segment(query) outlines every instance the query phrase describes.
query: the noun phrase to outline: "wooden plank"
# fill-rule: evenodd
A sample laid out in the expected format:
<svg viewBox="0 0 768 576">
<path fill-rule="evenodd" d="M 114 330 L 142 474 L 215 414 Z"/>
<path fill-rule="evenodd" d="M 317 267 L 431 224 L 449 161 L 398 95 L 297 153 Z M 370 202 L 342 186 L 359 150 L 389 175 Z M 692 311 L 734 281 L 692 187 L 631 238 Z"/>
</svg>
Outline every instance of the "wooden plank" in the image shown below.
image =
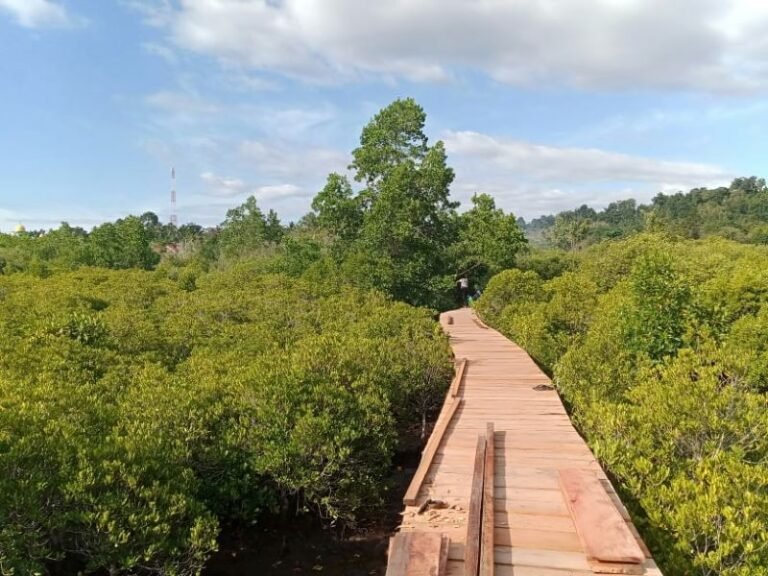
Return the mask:
<svg viewBox="0 0 768 576">
<path fill-rule="evenodd" d="M 493 423 L 488 422 L 486 432 L 486 445 L 483 488 L 481 548 L 480 568 L 479 572 L 480 576 L 493 576 L 495 563 L 494 556 L 494 544 L 495 540 L 494 531 L 494 505 L 495 465 L 495 436 Z"/>
<path fill-rule="evenodd" d="M 497 528 L 504 528 L 520 530 L 559 532 L 570 532 L 576 535 L 574 523 L 569 516 L 534 516 L 523 514 L 500 512 L 497 508 L 495 516 Z"/>
<path fill-rule="evenodd" d="M 577 531 L 588 558 L 607 563 L 641 564 L 646 557 L 618 511 L 611 501 L 597 477 L 587 471 L 571 469 L 560 470 L 560 484 Z"/>
<path fill-rule="evenodd" d="M 515 547 L 572 552 L 582 552 L 581 543 L 575 531 L 532 530 L 527 528 L 495 528 L 495 544 L 499 546 Z"/>
<path fill-rule="evenodd" d="M 435 532 L 412 532 L 407 568 L 404 576 L 426 576 L 437 575 L 439 570 L 441 560 L 443 539 L 442 534 Z"/>
<path fill-rule="evenodd" d="M 591 570 L 580 571 L 543 568 L 539 567 L 517 566 L 499 565 L 495 568 L 497 576 L 593 576 Z M 463 565 L 461 562 L 451 561 L 448 566 L 448 570 L 446 576 L 463 576 Z"/>
<path fill-rule="evenodd" d="M 448 570 L 448 560 L 450 545 L 450 541 L 449 536 L 443 535 L 441 540 L 440 563 L 438 568 L 438 572 L 437 576 L 445 576 Z"/>
<path fill-rule="evenodd" d="M 515 566 L 515 573 L 518 566 L 525 566 L 573 571 L 590 571 L 591 569 L 583 553 L 521 548 L 497 546 L 495 555 L 497 564 Z"/>
<path fill-rule="evenodd" d="M 484 474 L 486 447 L 486 440 L 484 435 L 478 435 L 471 494 L 467 522 L 467 530 L 464 551 L 465 576 L 478 576 L 480 553 L 480 547 L 483 495 Z"/>
<path fill-rule="evenodd" d="M 469 361 L 466 358 L 461 360 L 459 365 L 455 376 L 451 384 L 450 391 L 450 395 L 455 398 L 459 395 L 460 387 L 464 377 L 465 369 Z"/>
<path fill-rule="evenodd" d="M 386 576 L 406 576 L 410 552 L 412 533 L 408 532 L 399 532 L 390 539 L 390 547 L 387 567 Z"/>
<path fill-rule="evenodd" d="M 615 574 L 640 575 L 645 573 L 645 568 L 643 564 L 625 563 L 610 563 L 597 561 L 592 559 L 588 559 L 588 562 L 593 573 L 598 574 Z"/>
<path fill-rule="evenodd" d="M 406 493 L 403 501 L 406 506 L 412 506 L 416 505 L 421 485 L 428 472 L 444 434 L 452 418 L 456 411 L 463 402 L 461 398 L 454 398 L 450 403 L 443 418 L 438 422 L 430 437 L 427 447 L 422 457 L 419 465 Z"/>
</svg>

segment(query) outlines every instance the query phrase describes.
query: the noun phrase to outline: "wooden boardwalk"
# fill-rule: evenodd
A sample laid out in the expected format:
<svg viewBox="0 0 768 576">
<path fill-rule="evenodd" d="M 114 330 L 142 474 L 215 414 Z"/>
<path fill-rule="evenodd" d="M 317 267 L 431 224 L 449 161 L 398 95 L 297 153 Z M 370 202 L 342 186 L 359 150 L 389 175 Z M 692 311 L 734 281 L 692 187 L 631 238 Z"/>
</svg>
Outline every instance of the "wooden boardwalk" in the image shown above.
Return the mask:
<svg viewBox="0 0 768 576">
<path fill-rule="evenodd" d="M 632 542 L 623 542 L 640 553 L 635 563 L 617 572 L 661 576 L 597 460 L 573 426 L 548 378 L 521 348 L 477 320 L 468 308 L 443 314 L 440 320 L 450 339 L 461 373 L 448 397 L 407 498 L 400 533 L 391 543 L 388 576 L 438 575 L 436 568 L 409 568 L 404 555 L 438 555 L 442 543 L 449 559 L 438 570 L 450 576 L 481 575 L 518 576 L 579 576 L 597 573 L 616 573 L 615 565 L 601 563 L 599 548 L 603 540 L 616 548 L 617 537 L 610 534 L 623 531 Z M 479 507 L 483 486 L 486 492 L 485 521 Z M 580 494 L 579 479 L 587 481 L 586 493 Z M 621 524 L 618 531 L 611 524 L 612 519 Z M 405 553 L 398 539 L 407 540 Z M 482 473 L 490 480 L 482 484 Z M 487 433 L 489 422 L 494 430 Z"/>
</svg>

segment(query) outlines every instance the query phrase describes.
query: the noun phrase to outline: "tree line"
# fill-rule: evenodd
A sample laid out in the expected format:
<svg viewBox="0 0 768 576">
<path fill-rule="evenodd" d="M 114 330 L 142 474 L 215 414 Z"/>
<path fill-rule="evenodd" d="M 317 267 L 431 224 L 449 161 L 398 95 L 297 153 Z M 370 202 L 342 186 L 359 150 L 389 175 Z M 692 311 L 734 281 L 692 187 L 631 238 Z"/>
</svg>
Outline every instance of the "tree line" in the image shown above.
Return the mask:
<svg viewBox="0 0 768 576">
<path fill-rule="evenodd" d="M 0 273 L 29 272 L 42 277 L 64 270 L 72 270 L 84 266 L 154 269 L 162 262 L 206 271 L 249 258 L 273 260 L 276 266 L 285 265 L 296 273 L 321 260 L 333 267 L 339 283 L 381 291 L 398 300 L 443 310 L 454 305 L 454 285 L 457 275 L 470 270 L 480 285 L 493 274 L 514 264 L 515 256 L 528 245 L 514 215 L 497 208 L 494 199 L 485 193 L 473 196 L 471 208 L 460 214 L 459 203 L 450 199 L 450 186 L 454 178 L 442 142 L 430 143 L 424 131 L 426 112 L 412 99 L 396 100 L 373 117 L 361 132 L 360 145 L 352 151 L 352 182 L 345 176 L 333 172 L 312 202 L 312 210 L 297 222 L 284 225 L 273 210 L 265 214 L 253 196 L 229 211 L 221 225 L 207 230 L 191 223 L 178 228 L 160 222 L 153 212 L 99 225 L 90 232 L 64 224 L 55 230 L 0 235 Z"/>
<path fill-rule="evenodd" d="M 531 241 L 540 246 L 556 247 L 565 250 L 575 250 L 609 239 L 624 238 L 643 231 L 665 233 L 692 239 L 719 236 L 743 243 L 768 244 L 768 188 L 764 179 L 752 176 L 747 178 L 737 178 L 727 187 L 693 189 L 686 193 L 657 194 L 649 205 L 638 204 L 633 198 L 610 203 L 604 210 L 596 210 L 586 205 L 554 215 L 542 216 L 527 223 L 521 219 L 519 223 Z"/>
</svg>

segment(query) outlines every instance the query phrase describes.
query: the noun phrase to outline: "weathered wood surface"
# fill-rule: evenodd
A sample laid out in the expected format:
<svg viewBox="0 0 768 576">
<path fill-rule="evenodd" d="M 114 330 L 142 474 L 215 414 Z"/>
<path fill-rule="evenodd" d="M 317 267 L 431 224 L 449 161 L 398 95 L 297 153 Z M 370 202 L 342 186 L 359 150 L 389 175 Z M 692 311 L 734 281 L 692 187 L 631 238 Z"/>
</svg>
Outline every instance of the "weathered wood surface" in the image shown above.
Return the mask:
<svg viewBox="0 0 768 576">
<path fill-rule="evenodd" d="M 448 560 L 449 542 L 447 538 L 442 536 L 438 533 L 420 532 L 415 533 L 401 532 L 392 537 L 390 541 L 389 559 L 386 576 L 442 576 L 446 574 Z"/>
<path fill-rule="evenodd" d="M 451 397 L 446 400 L 433 432 L 429 439 L 416 472 L 411 482 L 404 498 L 404 504 L 407 506 L 413 506 L 417 505 L 419 493 L 424 479 L 442 442 L 444 434 L 455 414 L 463 402 L 461 398 L 455 397 Z"/>
<path fill-rule="evenodd" d="M 605 490 L 604 485 L 591 473 L 576 469 L 568 469 L 559 471 L 561 486 L 583 548 L 589 559 L 602 563 L 614 563 L 641 564 L 645 559 L 645 554 L 638 544 L 636 539 Z M 630 573 L 631 568 L 624 567 L 624 571 L 615 573 Z M 617 569 L 622 567 L 610 566 L 606 569 Z"/>
<path fill-rule="evenodd" d="M 401 532 L 394 535 L 390 540 L 388 566 L 387 567 L 386 576 L 405 576 L 408 565 L 413 534 L 405 532 Z"/>
<path fill-rule="evenodd" d="M 450 395 L 453 397 L 457 397 L 460 392 L 460 388 L 463 381 L 464 374 L 467 364 L 467 359 L 463 359 L 459 361 L 455 376 L 451 384 L 450 391 Z"/>
<path fill-rule="evenodd" d="M 485 435 L 488 422 L 493 422 L 495 433 L 489 444 L 494 451 L 493 502 L 494 569 L 496 576 L 581 576 L 595 573 L 578 534 L 560 485 L 560 471 L 572 469 L 590 472 L 601 484 L 635 540 L 637 534 L 605 474 L 584 441 L 573 427 L 555 390 L 534 390 L 537 385 L 551 385 L 550 381 L 523 350 L 494 330 L 479 327 L 468 308 L 450 312 L 453 322 L 448 324 L 446 315 L 442 315 L 442 325 L 450 337 L 455 356 L 468 360 L 457 397 L 462 402 L 446 422 L 439 442 L 431 444 L 435 451 L 424 451 L 430 462 L 421 477 L 413 505 L 405 506 L 401 528 L 403 532 L 435 532 L 451 538 L 447 575 L 463 575 L 468 516 L 478 435 Z M 648 576 L 662 576 L 642 543 L 637 541 L 643 553 L 642 573 Z M 418 509 L 428 498 L 432 501 L 420 515 Z M 446 401 L 450 406 L 452 396 L 449 389 Z M 445 420 L 445 406 L 440 419 Z"/>
<path fill-rule="evenodd" d="M 483 494 L 487 445 L 485 436 L 478 435 L 476 444 L 473 473 L 469 503 L 466 536 L 464 550 L 465 576 L 477 576 L 479 568 L 481 539 Z"/>
<path fill-rule="evenodd" d="M 413 538 L 411 542 L 410 556 L 406 571 L 402 576 L 439 576 L 442 561 L 443 537 L 437 533 L 412 533 Z"/>
<path fill-rule="evenodd" d="M 482 514 L 481 547 L 479 576 L 494 576 L 495 560 L 494 556 L 495 536 L 495 509 L 494 500 L 496 491 L 495 486 L 495 436 L 493 423 L 488 423 L 486 429 L 486 444 L 483 489 Z"/>
</svg>

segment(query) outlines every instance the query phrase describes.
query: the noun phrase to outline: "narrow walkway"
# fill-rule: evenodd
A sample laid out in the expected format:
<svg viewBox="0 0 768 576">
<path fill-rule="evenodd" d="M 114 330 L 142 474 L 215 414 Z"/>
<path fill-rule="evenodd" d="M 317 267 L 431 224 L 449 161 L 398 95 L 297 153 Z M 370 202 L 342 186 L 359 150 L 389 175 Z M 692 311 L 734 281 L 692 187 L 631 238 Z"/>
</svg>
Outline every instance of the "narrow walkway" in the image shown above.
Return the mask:
<svg viewBox="0 0 768 576">
<path fill-rule="evenodd" d="M 496 433 L 492 435 L 495 456 L 493 473 L 493 573 L 499 576 L 579 576 L 593 574 L 595 569 L 586 555 L 582 527 L 578 531 L 561 486 L 563 470 L 587 471 L 603 486 L 630 529 L 645 556 L 636 573 L 661 576 L 604 473 L 587 445 L 574 428 L 548 378 L 522 349 L 494 330 L 482 326 L 468 308 L 443 314 L 440 321 L 448 333 L 457 360 L 468 359 L 457 395 L 461 400 L 455 412 L 444 409 L 441 418 L 450 420 L 422 482 L 416 485 L 416 506 L 405 506 L 401 532 L 422 532 L 442 534 L 450 539 L 446 575 L 463 576 L 468 517 L 478 435 L 485 434 L 487 422 L 493 424 Z"/>
</svg>

